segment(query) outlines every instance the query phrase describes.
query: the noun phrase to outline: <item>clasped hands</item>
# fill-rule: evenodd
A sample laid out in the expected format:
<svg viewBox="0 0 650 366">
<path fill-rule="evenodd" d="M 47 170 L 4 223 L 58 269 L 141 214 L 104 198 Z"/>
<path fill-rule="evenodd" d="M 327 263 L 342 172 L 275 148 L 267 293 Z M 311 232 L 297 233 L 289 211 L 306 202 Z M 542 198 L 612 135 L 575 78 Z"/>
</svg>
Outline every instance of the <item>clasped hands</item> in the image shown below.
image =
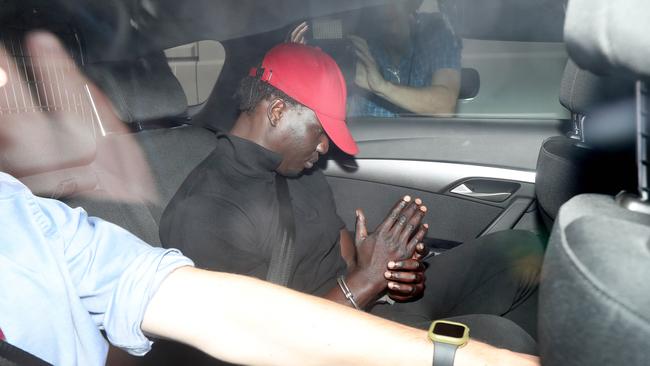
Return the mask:
<svg viewBox="0 0 650 366">
<path fill-rule="evenodd" d="M 355 237 L 355 243 L 357 254 L 357 268 L 362 269 L 371 273 L 370 279 L 377 282 L 377 289 L 382 292 L 386 291 L 391 299 L 401 302 L 414 300 L 422 296 L 424 289 L 425 277 L 424 273 L 425 267 L 421 259 L 429 252 L 422 241 L 428 229 L 428 225 L 421 222 L 428 211 L 420 199 L 413 199 L 409 196 L 405 196 L 395 204 L 388 215 L 372 234 L 368 234 L 365 215 L 361 209 L 355 210 L 357 215 Z"/>
</svg>

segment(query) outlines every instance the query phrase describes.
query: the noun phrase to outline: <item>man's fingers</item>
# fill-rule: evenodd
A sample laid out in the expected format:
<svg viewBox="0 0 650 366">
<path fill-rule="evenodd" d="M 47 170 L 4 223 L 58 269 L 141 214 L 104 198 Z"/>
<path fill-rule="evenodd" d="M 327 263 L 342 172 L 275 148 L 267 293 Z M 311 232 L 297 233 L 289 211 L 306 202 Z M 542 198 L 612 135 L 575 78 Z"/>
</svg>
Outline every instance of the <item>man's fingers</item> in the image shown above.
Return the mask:
<svg viewBox="0 0 650 366">
<path fill-rule="evenodd" d="M 355 240 L 355 244 L 357 245 L 363 241 L 367 236 L 366 219 L 364 214 L 361 209 L 357 209 L 355 213 L 356 213 L 356 217 Z"/>
<path fill-rule="evenodd" d="M 369 49 L 369 47 L 366 41 L 362 38 L 358 36 L 352 35 L 348 36 L 348 38 L 352 42 L 354 46 L 362 52 L 369 55 L 370 54 Z"/>
<path fill-rule="evenodd" d="M 425 215 L 427 210 L 426 206 L 416 206 L 415 212 L 405 224 L 399 238 L 400 243 L 408 243 L 415 230 L 415 229 L 419 227 L 421 222 Z M 411 253 L 415 248 L 409 248 Z M 417 198 L 416 202 L 420 200 Z"/>
<path fill-rule="evenodd" d="M 369 50 L 365 50 L 359 46 L 355 44 L 355 54 L 356 54 L 358 58 L 362 60 L 364 64 L 368 65 L 370 67 L 377 68 L 377 65 L 375 60 Z"/>
<path fill-rule="evenodd" d="M 352 43 L 357 53 L 360 58 L 364 59 L 364 62 L 371 66 L 376 67 L 376 62 L 365 40 L 356 37 L 351 39 Z"/>
<path fill-rule="evenodd" d="M 419 271 L 423 270 L 423 264 L 417 260 L 413 259 L 405 259 L 407 260 L 395 261 L 390 261 L 386 267 L 391 271 Z"/>
<path fill-rule="evenodd" d="M 405 272 L 389 271 L 384 272 L 384 277 L 388 280 L 394 282 L 398 282 L 404 284 L 415 284 L 423 282 L 423 274 L 419 272 Z"/>
<path fill-rule="evenodd" d="M 291 42 L 297 43 L 306 44 L 305 34 L 309 28 L 307 22 L 303 22 L 297 26 L 291 33 Z"/>
<path fill-rule="evenodd" d="M 293 42 L 295 42 L 298 36 L 305 27 L 307 24 L 306 22 L 302 22 L 294 28 L 293 29 L 290 33 L 289 36 L 289 40 Z"/>
<path fill-rule="evenodd" d="M 416 246 L 415 252 L 412 258 L 418 261 L 427 256 L 429 254 L 429 250 L 424 243 L 420 242 Z"/>
<path fill-rule="evenodd" d="M 380 225 L 378 228 L 378 231 L 385 231 L 390 230 L 401 212 L 407 205 L 412 200 L 410 196 L 406 195 L 394 205 L 389 214 Z"/>
<path fill-rule="evenodd" d="M 423 247 L 424 245 L 422 242 L 428 230 L 428 224 L 424 224 L 420 225 L 418 230 L 415 235 L 411 238 L 407 246 L 407 253 L 415 253 L 413 255 L 417 254 L 417 249 L 418 244 L 422 244 Z M 429 252 L 425 251 L 423 256 Z"/>
<path fill-rule="evenodd" d="M 357 57 L 365 67 L 369 68 L 374 67 L 374 62 L 365 55 L 358 50 L 355 50 L 355 55 L 356 53 Z"/>
<path fill-rule="evenodd" d="M 388 284 L 388 288 L 391 294 L 396 295 L 402 295 L 410 297 L 415 296 L 422 292 L 424 287 L 420 284 L 416 285 L 412 284 L 407 284 L 389 281 Z"/>
<path fill-rule="evenodd" d="M 389 281 L 387 285 L 388 289 L 388 294 L 390 298 L 398 302 L 411 301 L 420 297 L 423 293 L 425 288 L 424 281 L 417 283 L 411 284 Z"/>
<path fill-rule="evenodd" d="M 396 239 L 399 244 L 406 247 L 408 244 L 408 239 L 412 233 L 415 227 L 419 226 L 423 213 L 427 211 L 425 207 L 423 212 L 420 204 L 423 202 L 419 199 L 417 199 L 410 203 L 401 213 L 398 217 L 396 222 L 393 226 L 391 233 L 392 237 Z"/>
<path fill-rule="evenodd" d="M 59 40 L 51 33 L 37 31 L 29 34 L 25 39 L 24 45 L 26 50 L 31 57 L 32 62 L 31 69 L 33 75 L 37 80 L 35 93 L 41 105 L 50 106 L 49 112 L 60 113 L 66 112 L 66 119 L 81 119 L 81 116 L 71 116 L 70 113 L 81 114 L 75 106 L 87 97 L 85 86 L 87 82 L 66 50 Z"/>
</svg>

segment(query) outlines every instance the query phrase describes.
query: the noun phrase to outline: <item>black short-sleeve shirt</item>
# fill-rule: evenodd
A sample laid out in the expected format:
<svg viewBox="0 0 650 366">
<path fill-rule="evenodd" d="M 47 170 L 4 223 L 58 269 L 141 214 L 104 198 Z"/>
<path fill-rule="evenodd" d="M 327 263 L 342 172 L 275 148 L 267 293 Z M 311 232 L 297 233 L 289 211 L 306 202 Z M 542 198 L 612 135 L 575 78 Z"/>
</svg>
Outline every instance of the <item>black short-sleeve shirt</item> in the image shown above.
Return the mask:
<svg viewBox="0 0 650 366">
<path fill-rule="evenodd" d="M 190 173 L 163 213 L 160 230 L 161 239 L 164 246 L 177 248 L 196 262 L 197 266 L 208 269 L 243 274 L 265 279 L 274 245 L 280 245 L 281 239 L 278 234 L 279 220 L 278 202 L 275 187 L 275 170 L 281 162 L 281 156 L 250 141 L 235 136 L 222 134 L 218 136 L 215 150 Z M 288 286 L 296 290 L 321 296 L 336 284 L 336 276 L 345 272 L 346 266 L 341 256 L 339 238 L 341 229 L 346 226 L 337 214 L 331 190 L 320 170 L 305 171 L 300 177 L 287 179 L 296 226 L 294 266 L 295 270 Z"/>
</svg>

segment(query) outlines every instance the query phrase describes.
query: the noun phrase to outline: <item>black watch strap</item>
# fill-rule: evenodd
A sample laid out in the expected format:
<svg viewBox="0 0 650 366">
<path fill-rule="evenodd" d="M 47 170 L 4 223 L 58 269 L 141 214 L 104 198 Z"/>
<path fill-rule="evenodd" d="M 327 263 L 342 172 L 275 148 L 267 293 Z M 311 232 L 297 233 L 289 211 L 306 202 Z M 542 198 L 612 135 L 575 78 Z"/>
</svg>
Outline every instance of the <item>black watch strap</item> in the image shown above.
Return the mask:
<svg viewBox="0 0 650 366">
<path fill-rule="evenodd" d="M 433 366 L 453 366 L 454 363 L 455 353 L 458 347 L 457 345 L 447 343 L 439 342 L 434 342 Z"/>
</svg>

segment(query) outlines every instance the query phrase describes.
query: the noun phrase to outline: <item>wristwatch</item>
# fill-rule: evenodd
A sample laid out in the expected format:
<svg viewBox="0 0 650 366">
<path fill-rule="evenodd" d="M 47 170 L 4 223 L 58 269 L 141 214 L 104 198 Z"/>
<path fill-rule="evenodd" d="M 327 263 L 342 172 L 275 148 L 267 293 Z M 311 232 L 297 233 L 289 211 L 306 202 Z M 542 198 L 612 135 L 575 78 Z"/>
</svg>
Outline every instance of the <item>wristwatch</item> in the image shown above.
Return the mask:
<svg viewBox="0 0 650 366">
<path fill-rule="evenodd" d="M 462 347 L 469 341 L 469 328 L 465 325 L 461 323 L 443 320 L 437 320 L 432 323 L 428 332 L 428 337 L 434 343 L 433 366 L 453 366 L 455 355 L 457 348 Z"/>
</svg>

